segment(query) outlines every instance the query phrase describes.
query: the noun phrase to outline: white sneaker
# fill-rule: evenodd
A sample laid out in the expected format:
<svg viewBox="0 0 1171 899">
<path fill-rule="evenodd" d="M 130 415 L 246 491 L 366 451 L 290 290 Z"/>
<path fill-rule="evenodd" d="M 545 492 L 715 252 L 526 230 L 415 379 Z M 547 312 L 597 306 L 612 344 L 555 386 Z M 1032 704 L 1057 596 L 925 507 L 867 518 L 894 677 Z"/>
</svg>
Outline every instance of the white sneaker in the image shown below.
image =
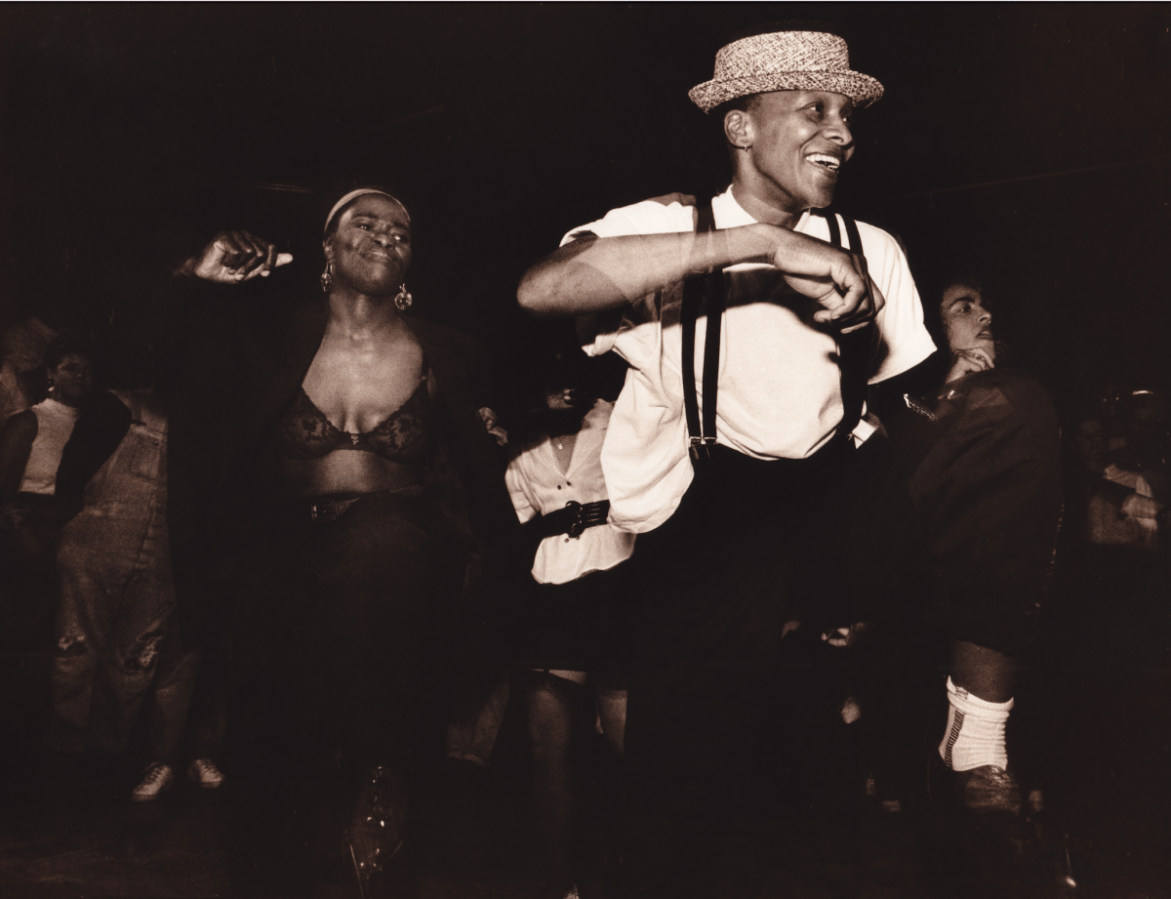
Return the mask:
<svg viewBox="0 0 1171 899">
<path fill-rule="evenodd" d="M 171 767 L 165 763 L 155 762 L 147 768 L 141 781 L 132 793 L 131 799 L 135 802 L 147 802 L 152 801 L 165 792 L 173 785 L 174 777 Z"/>
<path fill-rule="evenodd" d="M 187 772 L 189 778 L 200 785 L 204 789 L 217 789 L 224 780 L 224 775 L 210 758 L 201 758 L 193 761 L 190 765 Z"/>
</svg>

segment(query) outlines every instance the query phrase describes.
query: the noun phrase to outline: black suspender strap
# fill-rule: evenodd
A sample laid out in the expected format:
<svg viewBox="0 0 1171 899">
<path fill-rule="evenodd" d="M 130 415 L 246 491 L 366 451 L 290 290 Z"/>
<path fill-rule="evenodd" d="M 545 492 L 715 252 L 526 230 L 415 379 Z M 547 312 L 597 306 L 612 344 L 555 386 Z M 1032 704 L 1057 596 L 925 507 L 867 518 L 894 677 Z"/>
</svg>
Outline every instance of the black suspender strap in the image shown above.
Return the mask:
<svg viewBox="0 0 1171 899">
<path fill-rule="evenodd" d="M 726 307 L 725 275 L 721 268 L 684 281 L 680 320 L 682 331 L 681 357 L 684 403 L 690 450 L 694 462 L 707 458 L 716 441 L 716 421 L 719 357 L 722 317 Z M 866 393 L 868 368 L 872 357 L 875 327 L 869 326 L 850 333 L 837 335 L 843 409 L 843 417 L 838 429 L 839 435 L 848 436 L 859 423 Z M 702 380 L 704 404 L 701 426 L 696 386 L 695 365 L 695 332 L 701 308 L 707 316 Z M 841 216 L 850 250 L 862 254 L 862 244 L 856 223 L 851 217 Z M 698 210 L 697 234 L 715 230 L 713 211 L 709 203 Z M 826 219 L 832 244 L 843 247 L 841 228 L 836 214 L 819 212 Z"/>
<path fill-rule="evenodd" d="M 694 462 L 707 457 L 716 440 L 716 420 L 720 335 L 723 314 L 726 304 L 724 273 L 722 268 L 684 281 L 681 314 L 682 338 L 681 357 L 685 414 L 688 428 L 690 451 Z M 702 377 L 704 402 L 702 427 L 700 421 L 696 388 L 695 365 L 695 332 L 701 305 L 707 316 L 705 340 L 704 369 Z M 698 210 L 696 233 L 706 233 L 714 230 L 714 214 L 709 203 Z"/>
<path fill-rule="evenodd" d="M 830 242 L 836 247 L 843 247 L 836 214 L 828 213 L 819 210 L 817 214 L 822 215 L 825 219 L 829 228 L 830 238 Z M 851 250 L 856 246 L 851 239 Z M 849 231 L 849 225 L 846 230 Z"/>
<path fill-rule="evenodd" d="M 871 325 L 850 333 L 837 335 L 843 409 L 843 419 L 837 428 L 840 435 L 850 435 L 860 420 L 865 398 L 869 365 L 872 357 L 876 328 Z M 850 251 L 863 255 L 863 250 L 860 235 L 856 223 L 851 217 L 842 215 Z M 831 241 L 835 246 L 842 247 L 841 235 L 836 214 L 829 212 L 818 212 L 826 218 L 829 229 Z"/>
<path fill-rule="evenodd" d="M 864 256 L 860 236 L 855 219 L 847 216 L 843 216 L 847 238 L 849 243 L 849 249 Z M 838 234 L 835 220 L 831 230 L 834 235 Z M 831 218 L 836 219 L 836 215 Z"/>
</svg>

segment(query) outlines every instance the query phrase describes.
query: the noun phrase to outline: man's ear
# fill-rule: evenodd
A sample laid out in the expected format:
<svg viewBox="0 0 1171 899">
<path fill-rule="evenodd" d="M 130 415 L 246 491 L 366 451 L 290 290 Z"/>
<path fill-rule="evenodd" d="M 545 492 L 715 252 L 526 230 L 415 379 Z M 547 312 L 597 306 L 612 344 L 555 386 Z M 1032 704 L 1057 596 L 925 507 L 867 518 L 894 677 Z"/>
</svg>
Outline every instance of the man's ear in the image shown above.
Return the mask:
<svg viewBox="0 0 1171 899">
<path fill-rule="evenodd" d="M 732 109 L 725 114 L 724 125 L 724 132 L 729 143 L 738 148 L 746 148 L 752 146 L 754 135 L 754 128 L 751 116 L 747 111 Z"/>
</svg>

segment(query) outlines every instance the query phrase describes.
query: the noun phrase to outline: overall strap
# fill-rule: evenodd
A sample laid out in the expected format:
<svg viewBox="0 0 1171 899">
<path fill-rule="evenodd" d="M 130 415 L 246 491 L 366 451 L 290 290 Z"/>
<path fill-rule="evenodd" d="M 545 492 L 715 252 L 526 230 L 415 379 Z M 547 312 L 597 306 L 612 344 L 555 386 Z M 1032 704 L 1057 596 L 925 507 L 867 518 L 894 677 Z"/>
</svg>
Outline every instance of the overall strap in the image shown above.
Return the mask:
<svg viewBox="0 0 1171 899">
<path fill-rule="evenodd" d="M 872 325 L 847 334 L 838 334 L 837 341 L 839 350 L 840 384 L 843 406 L 843 416 L 838 428 L 839 435 L 847 436 L 854 430 L 860 420 L 865 399 L 869 364 L 872 357 L 876 328 Z M 850 216 L 841 216 L 850 250 L 863 255 L 862 243 L 856 222 Z M 838 247 L 843 247 L 837 215 L 831 212 L 817 211 L 826 219 L 832 243 Z"/>
<path fill-rule="evenodd" d="M 723 314 L 726 304 L 724 273 L 722 268 L 684 281 L 681 312 L 682 339 L 681 360 L 683 376 L 684 405 L 689 437 L 690 452 L 694 462 L 707 458 L 716 441 L 716 419 L 720 334 Z M 704 406 L 702 427 L 699 415 L 695 373 L 695 332 L 701 305 L 707 314 L 703 379 Z M 698 209 L 697 234 L 715 230 L 713 211 L 710 202 Z"/>
</svg>

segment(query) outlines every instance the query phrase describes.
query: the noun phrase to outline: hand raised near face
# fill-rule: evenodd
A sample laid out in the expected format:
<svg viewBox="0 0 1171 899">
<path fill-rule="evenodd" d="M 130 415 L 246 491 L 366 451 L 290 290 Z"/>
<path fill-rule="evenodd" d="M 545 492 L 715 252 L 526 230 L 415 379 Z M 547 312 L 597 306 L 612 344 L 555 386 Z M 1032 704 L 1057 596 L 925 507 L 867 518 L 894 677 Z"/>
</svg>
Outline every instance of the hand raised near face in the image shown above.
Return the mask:
<svg viewBox="0 0 1171 899">
<path fill-rule="evenodd" d="M 885 304 L 884 297 L 868 275 L 865 257 L 860 254 L 837 248 L 825 241 L 792 232 L 786 232 L 772 254 L 770 262 L 783 272 L 786 282 L 796 291 L 817 301 L 823 308 L 814 314 L 814 321 L 831 324 L 846 334 L 869 324 Z"/>
<path fill-rule="evenodd" d="M 290 263 L 294 259 L 291 253 L 278 253 L 275 244 L 244 231 L 222 231 L 198 254 L 187 261 L 181 270 L 185 274 L 213 282 L 228 284 L 246 281 L 258 276 L 267 277 L 274 268 Z"/>
<path fill-rule="evenodd" d="M 995 367 L 994 360 L 986 350 L 976 347 L 956 350 L 952 354 L 953 363 L 944 383 L 949 383 L 970 373 L 988 370 Z"/>
</svg>

